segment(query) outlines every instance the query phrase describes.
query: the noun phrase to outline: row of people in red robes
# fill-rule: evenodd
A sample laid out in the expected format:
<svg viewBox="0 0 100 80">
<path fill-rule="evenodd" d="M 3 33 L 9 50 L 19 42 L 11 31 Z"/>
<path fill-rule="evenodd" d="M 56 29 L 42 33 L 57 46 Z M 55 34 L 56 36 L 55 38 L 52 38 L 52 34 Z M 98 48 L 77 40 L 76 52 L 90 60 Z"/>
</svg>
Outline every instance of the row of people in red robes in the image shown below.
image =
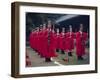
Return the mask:
<svg viewBox="0 0 100 80">
<path fill-rule="evenodd" d="M 30 40 L 30 44 L 31 48 L 38 52 L 38 54 L 42 57 L 44 57 L 46 62 L 50 62 L 52 57 L 57 57 L 57 54 L 55 50 L 58 49 L 59 51 L 59 49 L 63 51 L 64 53 L 64 51 L 68 52 L 68 55 L 71 56 L 72 56 L 72 51 L 74 48 L 74 39 L 76 39 L 76 53 L 78 60 L 84 59 L 82 57 L 85 53 L 85 42 L 87 39 L 87 33 L 83 32 L 83 26 L 84 25 L 80 24 L 80 28 L 79 32 L 74 33 L 73 31 L 72 33 L 72 27 L 70 24 L 69 28 L 69 32 L 65 33 L 65 28 L 63 28 L 61 33 L 59 33 L 59 29 L 57 27 L 57 32 L 54 31 L 54 29 L 51 29 L 51 22 L 48 22 L 47 28 L 46 29 L 46 24 L 43 24 L 43 28 L 39 29 L 39 27 L 37 27 L 37 29 L 31 32 L 29 42 Z"/>
</svg>

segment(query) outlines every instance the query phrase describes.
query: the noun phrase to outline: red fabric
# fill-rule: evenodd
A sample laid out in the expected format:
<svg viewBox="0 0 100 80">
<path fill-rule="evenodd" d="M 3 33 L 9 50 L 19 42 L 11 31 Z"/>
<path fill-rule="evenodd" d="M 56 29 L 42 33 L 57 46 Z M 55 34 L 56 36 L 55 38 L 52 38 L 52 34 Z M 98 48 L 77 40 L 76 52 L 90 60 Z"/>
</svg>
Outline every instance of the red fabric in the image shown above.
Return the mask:
<svg viewBox="0 0 100 80">
<path fill-rule="evenodd" d="M 87 33 L 83 32 L 82 31 L 82 37 L 80 32 L 77 32 L 76 35 L 76 52 L 77 56 L 81 56 L 85 54 L 85 42 L 87 39 Z"/>
<path fill-rule="evenodd" d="M 56 34 L 51 31 L 50 34 L 50 44 L 48 46 L 48 50 L 49 56 L 53 57 L 57 57 L 57 54 L 55 53 L 56 45 L 56 37 L 55 39 Z"/>
<path fill-rule="evenodd" d="M 41 54 L 42 58 L 43 56 L 44 58 L 47 53 L 47 35 L 48 33 L 46 29 L 44 30 L 43 30 L 41 34 L 40 43 Z"/>
<path fill-rule="evenodd" d="M 39 50 L 39 43 L 40 45 L 39 39 L 40 35 L 39 32 L 36 32 L 34 39 L 35 37 L 35 43 L 34 41 L 35 47 L 36 48 L 34 49 Z"/>
<path fill-rule="evenodd" d="M 51 42 L 48 42 L 49 29 L 44 29 L 46 30 L 43 30 L 39 32 L 34 32 L 34 36 L 31 32 L 30 37 L 30 44 L 31 48 L 32 48 L 36 50 L 37 50 L 38 54 L 39 54 L 43 57 L 48 58 L 52 57 L 56 57 L 57 55 L 55 53 L 56 45 L 55 41 L 56 42 L 55 34 L 51 32 L 50 33 L 49 39 L 51 39 L 49 41 Z"/>
<path fill-rule="evenodd" d="M 59 46 L 61 50 L 65 50 L 65 34 L 64 36 L 62 32 L 59 36 Z"/>
<path fill-rule="evenodd" d="M 35 43 L 38 45 L 37 50 L 40 55 L 42 56 L 40 57 L 44 57 L 47 52 L 46 47 L 47 49 L 47 44 L 46 39 L 47 41 L 46 35 L 47 37 L 47 31 L 45 30 L 41 30 L 38 35 L 38 40 L 37 41 L 39 42 Z"/>
<path fill-rule="evenodd" d="M 67 51 L 72 51 L 73 48 L 74 50 L 74 38 L 75 36 L 73 32 L 70 33 L 69 31 L 67 34 L 66 32 L 66 36 L 65 41 L 66 39 L 65 46 Z"/>
<path fill-rule="evenodd" d="M 47 58 L 56 57 L 57 55 L 55 53 L 55 34 L 51 32 L 49 34 L 49 30 L 48 29 L 45 33 L 45 37 L 44 41 L 45 39 L 44 43 L 45 49 L 44 47 L 45 54 L 44 52 L 45 58 Z"/>
<path fill-rule="evenodd" d="M 34 48 L 36 51 L 36 41 L 37 33 L 35 31 L 33 37 L 33 42 L 32 42 L 34 46 L 33 50 Z"/>
<path fill-rule="evenodd" d="M 56 44 L 55 42 L 56 49 L 60 49 L 60 43 L 59 45 L 60 41 L 60 33 L 58 36 L 56 33 L 55 38 Z"/>
<path fill-rule="evenodd" d="M 36 41 L 38 54 L 42 55 L 42 46 L 41 48 L 42 44 L 42 31 L 40 31 L 37 36 L 37 37 Z"/>
</svg>

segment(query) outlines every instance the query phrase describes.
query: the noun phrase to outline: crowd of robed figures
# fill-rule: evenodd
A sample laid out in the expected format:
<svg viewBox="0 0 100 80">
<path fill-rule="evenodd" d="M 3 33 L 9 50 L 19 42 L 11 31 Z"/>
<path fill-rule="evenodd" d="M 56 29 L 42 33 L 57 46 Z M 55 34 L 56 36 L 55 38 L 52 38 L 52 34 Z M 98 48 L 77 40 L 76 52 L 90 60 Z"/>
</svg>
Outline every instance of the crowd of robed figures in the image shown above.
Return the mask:
<svg viewBox="0 0 100 80">
<path fill-rule="evenodd" d="M 80 24 L 79 29 L 79 31 L 77 32 L 73 32 L 72 29 L 72 25 L 69 25 L 69 31 L 67 32 L 65 32 L 65 28 L 63 26 L 61 33 L 58 27 L 56 30 L 56 33 L 54 29 L 55 29 L 53 25 L 53 29 L 52 26 L 51 20 L 50 22 L 49 20 L 47 25 L 45 24 L 43 24 L 42 28 L 36 27 L 36 29 L 33 29 L 31 33 L 30 32 L 29 40 L 30 46 L 35 52 L 36 50 L 36 53 L 42 57 L 40 58 L 45 58 L 45 62 L 51 62 L 51 58 L 53 57 L 57 57 L 58 56 L 57 52 L 60 50 L 63 52 L 61 53 L 68 54 L 68 56 L 72 57 L 73 55 L 73 50 L 76 46 L 76 51 L 75 53 L 77 57 L 77 60 L 83 60 L 85 59 L 81 56 L 85 55 L 86 43 L 86 42 L 88 38 L 88 33 L 84 32 L 83 31 L 83 24 Z M 67 58 L 64 58 L 66 59 L 62 59 L 65 61 L 67 61 Z"/>
</svg>

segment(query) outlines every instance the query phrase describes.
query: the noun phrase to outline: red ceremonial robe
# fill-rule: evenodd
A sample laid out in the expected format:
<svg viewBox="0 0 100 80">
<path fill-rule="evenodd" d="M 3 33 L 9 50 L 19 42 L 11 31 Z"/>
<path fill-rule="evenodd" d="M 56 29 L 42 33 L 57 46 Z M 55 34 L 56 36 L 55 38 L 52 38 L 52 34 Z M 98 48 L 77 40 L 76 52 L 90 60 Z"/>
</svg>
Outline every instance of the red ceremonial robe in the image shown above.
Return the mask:
<svg viewBox="0 0 100 80">
<path fill-rule="evenodd" d="M 66 49 L 68 52 L 73 50 L 71 49 L 74 49 L 74 37 L 75 37 L 73 32 L 67 32 L 66 35 L 66 39 L 65 37 L 66 42 L 65 43 Z"/>
<path fill-rule="evenodd" d="M 31 36 L 33 36 L 32 41 L 33 47 L 35 48 L 32 48 L 36 50 L 35 44 L 36 46 L 35 42 L 36 38 L 36 32 L 33 32 L 35 33 Z"/>
<path fill-rule="evenodd" d="M 44 32 L 43 39 L 43 45 L 44 43 L 43 47 L 42 45 L 44 53 L 44 57 L 47 58 L 56 57 L 57 55 L 55 53 L 55 38 L 54 34 L 50 31 L 48 30 L 50 29 L 46 29 Z"/>
<path fill-rule="evenodd" d="M 50 34 L 50 39 L 49 37 L 50 41 L 50 42 L 48 46 L 49 50 L 48 51 L 50 57 L 57 57 L 57 54 L 55 53 L 56 47 L 56 37 L 55 39 L 56 34 L 55 33 L 51 31 Z"/>
<path fill-rule="evenodd" d="M 61 33 L 59 36 L 59 46 L 61 50 L 65 50 L 65 33 Z"/>
<path fill-rule="evenodd" d="M 56 44 L 55 42 L 56 48 L 56 49 L 60 49 L 60 43 L 59 45 L 60 41 L 60 34 L 57 34 L 56 32 L 55 38 Z"/>
<path fill-rule="evenodd" d="M 47 52 L 47 30 L 45 29 L 46 30 L 42 30 L 40 33 L 40 38 L 39 39 L 40 43 L 39 41 L 40 45 L 39 48 L 40 46 L 41 57 L 45 57 L 45 55 Z"/>
<path fill-rule="evenodd" d="M 37 42 L 38 54 L 40 54 L 42 57 L 42 46 L 41 48 L 42 44 L 42 32 L 41 30 L 38 34 L 37 41 L 35 42 Z"/>
<path fill-rule="evenodd" d="M 85 54 L 85 42 L 87 39 L 87 33 L 83 32 L 82 33 L 78 32 L 76 34 L 76 52 L 77 56 L 81 56 Z"/>
<path fill-rule="evenodd" d="M 35 43 L 34 41 L 35 45 L 35 48 L 38 53 L 39 51 L 39 32 L 36 32 L 35 37 Z"/>
<path fill-rule="evenodd" d="M 46 58 L 47 54 L 48 41 L 48 37 L 47 39 L 48 35 L 48 30 L 46 29 L 42 31 L 41 39 L 41 43 L 40 47 L 42 52 L 42 55 L 41 56 Z"/>
</svg>

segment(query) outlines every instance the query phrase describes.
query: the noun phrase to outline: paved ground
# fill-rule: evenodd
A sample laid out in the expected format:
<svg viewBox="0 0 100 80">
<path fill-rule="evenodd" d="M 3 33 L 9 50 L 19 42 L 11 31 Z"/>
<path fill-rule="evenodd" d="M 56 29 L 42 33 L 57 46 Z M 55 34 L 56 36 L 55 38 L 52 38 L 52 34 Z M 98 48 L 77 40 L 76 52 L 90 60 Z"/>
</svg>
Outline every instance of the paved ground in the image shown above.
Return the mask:
<svg viewBox="0 0 100 80">
<path fill-rule="evenodd" d="M 69 65 L 76 65 L 85 64 L 89 64 L 89 51 L 87 47 L 86 50 L 86 55 L 82 56 L 84 57 L 84 60 L 79 60 L 81 61 L 77 60 L 77 58 L 75 53 L 75 49 L 72 54 L 74 56 L 70 57 L 66 54 L 68 53 L 64 54 L 61 54 L 61 52 L 57 53 L 58 55 L 58 57 L 54 58 L 52 58 L 52 62 L 45 62 L 45 59 L 40 57 L 41 56 L 37 55 L 38 54 L 34 51 L 32 51 L 34 50 L 29 47 L 27 47 L 27 52 L 29 56 L 32 63 L 33 64 L 29 67 L 35 67 L 48 66 L 56 66 Z M 70 61 L 65 61 L 61 60 L 64 58 L 68 58 L 69 60 Z"/>
</svg>

